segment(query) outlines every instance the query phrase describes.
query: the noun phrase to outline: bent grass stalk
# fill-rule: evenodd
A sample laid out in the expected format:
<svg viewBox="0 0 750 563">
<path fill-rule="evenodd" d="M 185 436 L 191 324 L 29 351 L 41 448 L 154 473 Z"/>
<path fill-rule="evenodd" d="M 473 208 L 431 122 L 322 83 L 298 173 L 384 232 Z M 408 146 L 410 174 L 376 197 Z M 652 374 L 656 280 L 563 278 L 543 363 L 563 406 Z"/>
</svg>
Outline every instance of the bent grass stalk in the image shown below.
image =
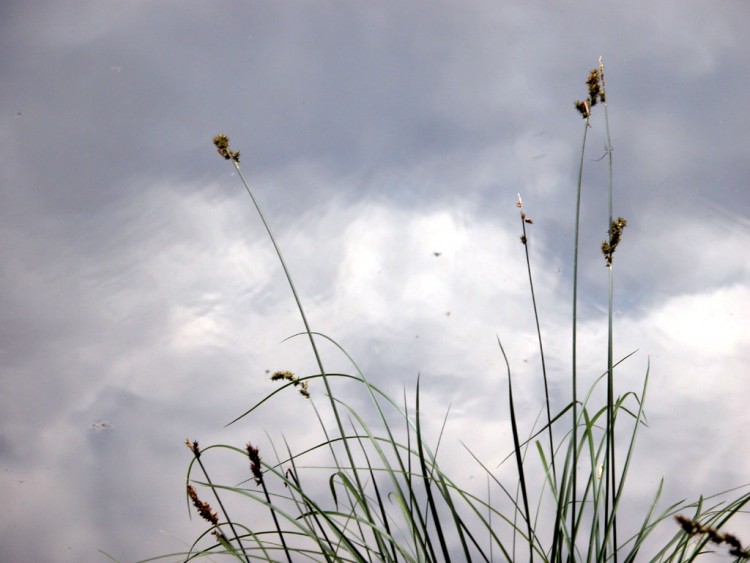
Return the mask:
<svg viewBox="0 0 750 563">
<path fill-rule="evenodd" d="M 512 384 L 511 367 L 499 338 L 498 343 L 507 371 L 513 450 L 504 459 L 514 458 L 521 500 L 467 447 L 467 453 L 487 475 L 487 498 L 480 498 L 455 482 L 443 471 L 438 460 L 440 438 L 432 449 L 424 432 L 419 377 L 416 384 L 415 409 L 412 417 L 405 394 L 401 406 L 367 379 L 355 361 L 333 339 L 312 330 L 278 243 L 239 165 L 240 153 L 229 148 L 229 139 L 222 134 L 213 139 L 220 156 L 232 162 L 264 226 L 284 272 L 305 329 L 299 334 L 309 341 L 319 372 L 299 377 L 288 371 L 278 371 L 271 378 L 282 384 L 229 423 L 234 424 L 292 387 L 308 400 L 323 432 L 322 440 L 295 454 L 285 440 L 283 459 L 271 440 L 276 462 L 264 462 L 258 447 L 247 445 L 245 450 L 221 444 L 200 450 L 196 442 L 188 442 L 194 457 L 188 470 L 188 496 L 199 513 L 211 523 L 211 528 L 199 536 L 183 560 L 225 554 L 239 560 L 292 561 L 421 562 L 523 560 L 561 563 L 565 561 L 634 561 L 657 526 L 678 517 L 680 529 L 654 554 L 652 561 L 693 561 L 710 544 L 727 547 L 737 561 L 748 559 L 748 551 L 736 536 L 720 531 L 733 515 L 746 511 L 750 493 L 732 490 L 688 504 L 679 502 L 658 513 L 662 484 L 658 488 L 638 529 L 620 542 L 617 514 L 620 510 L 638 431 L 645 422 L 644 404 L 649 376 L 647 368 L 641 393 L 629 392 L 615 396 L 613 370 L 632 353 L 615 362 L 613 320 L 613 255 L 627 221 L 613 218 L 612 149 L 602 60 L 588 75 L 588 99 L 574 104 L 584 120 L 576 194 L 573 270 L 571 400 L 554 415 L 552 411 L 540 322 L 529 255 L 527 224 L 531 224 L 518 197 L 528 275 L 542 367 L 546 424 L 522 442 Z M 591 385 L 582 400 L 578 396 L 577 314 L 580 230 L 584 160 L 592 107 L 601 102 L 604 107 L 609 177 L 609 239 L 601 246 L 608 269 L 608 356 L 606 369 Z M 211 482 L 202 459 L 210 450 L 225 451 L 250 460 L 251 484 L 261 488 L 260 495 L 242 483 L 231 487 Z M 220 496 L 231 493 L 270 509 L 271 529 L 259 531 L 232 521 Z M 368 423 L 362 413 L 337 396 L 333 382 L 354 382 L 365 389 L 378 425 Z M 329 341 L 349 361 L 354 374 L 326 372 L 316 339 Z M 330 435 L 307 384 L 321 379 L 336 432 Z M 615 426 L 625 418 L 633 420 L 620 473 L 615 466 Z M 525 454 L 531 445 L 536 452 L 544 478 L 537 490 L 536 514 L 531 509 L 532 484 L 528 482 L 529 466 L 535 458 Z M 224 522 L 198 497 L 194 485 L 210 488 L 220 508 Z M 604 380 L 607 388 L 604 406 L 592 405 L 593 393 Z M 330 465 L 308 464 L 308 455 L 330 453 Z M 497 487 L 511 511 L 492 501 L 491 485 Z M 546 545 L 538 531 L 552 523 L 552 540 Z M 190 478 L 195 461 L 202 470 L 205 481 Z M 554 504 L 554 515 L 545 515 L 544 494 Z M 587 466 L 585 483 L 578 483 L 579 463 Z M 326 475 L 327 487 L 316 484 L 316 475 Z M 526 554 L 516 553 L 516 539 L 525 547 Z M 198 548 L 214 532 L 215 543 Z M 403 431 L 395 431 L 394 418 L 403 422 Z M 565 429 L 556 442 L 554 427 Z M 737 495 L 732 501 L 720 500 L 728 495 Z"/>
</svg>

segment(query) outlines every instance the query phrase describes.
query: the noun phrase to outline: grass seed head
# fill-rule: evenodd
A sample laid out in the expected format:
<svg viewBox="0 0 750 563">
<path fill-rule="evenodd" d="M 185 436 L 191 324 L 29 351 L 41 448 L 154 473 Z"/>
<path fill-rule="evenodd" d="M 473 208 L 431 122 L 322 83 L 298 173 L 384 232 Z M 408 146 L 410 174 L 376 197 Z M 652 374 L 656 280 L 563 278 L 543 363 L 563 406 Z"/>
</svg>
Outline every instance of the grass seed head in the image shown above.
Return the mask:
<svg viewBox="0 0 750 563">
<path fill-rule="evenodd" d="M 589 96 L 588 100 L 589 100 L 591 107 L 597 104 L 599 100 L 601 91 L 600 77 L 598 69 L 592 69 L 590 72 L 586 82 L 588 86 Z"/>
<path fill-rule="evenodd" d="M 218 517 L 207 502 L 202 502 L 199 498 L 194 488 L 188 484 L 187 489 L 188 495 L 193 503 L 199 514 L 203 518 L 215 526 L 218 526 Z"/>
<path fill-rule="evenodd" d="M 248 454 L 249 459 L 251 463 L 251 471 L 257 485 L 261 485 L 263 481 L 263 475 L 262 471 L 261 458 L 259 454 L 259 449 L 253 446 L 249 442 L 246 446 L 246 450 Z"/>
<path fill-rule="evenodd" d="M 278 371 L 273 373 L 271 377 L 271 381 L 287 380 L 292 382 L 296 380 L 296 378 L 292 372 L 288 371 Z"/>
<path fill-rule="evenodd" d="M 599 102 L 605 102 L 605 95 L 603 85 L 603 64 L 600 57 L 599 68 L 592 69 L 589 73 L 586 82 L 588 89 L 588 98 L 583 101 L 575 101 L 574 106 L 584 119 L 588 119 L 591 114 L 591 108 Z"/>
<path fill-rule="evenodd" d="M 750 549 L 743 549 L 741 542 L 737 537 L 731 534 L 723 534 L 716 529 L 681 515 L 676 515 L 675 519 L 682 528 L 685 533 L 692 536 L 705 534 L 710 541 L 718 545 L 725 543 L 730 546 L 729 555 L 742 559 L 750 559 Z"/>
<path fill-rule="evenodd" d="M 309 399 L 310 397 L 309 389 L 307 381 L 302 381 L 290 371 L 278 371 L 271 375 L 271 380 L 274 381 L 286 380 L 292 383 L 294 386 L 299 388 L 298 390 L 302 396 Z"/>
<path fill-rule="evenodd" d="M 588 100 L 584 101 L 579 100 L 574 103 L 576 109 L 581 115 L 585 120 L 590 116 L 590 109 Z"/>
<path fill-rule="evenodd" d="M 627 220 L 619 216 L 617 219 L 612 221 L 609 231 L 609 240 L 602 243 L 601 249 L 605 259 L 607 267 L 611 267 L 614 253 L 621 240 L 623 230 L 627 225 Z"/>
<path fill-rule="evenodd" d="M 219 134 L 213 138 L 213 142 L 217 149 L 218 154 L 227 160 L 232 160 L 237 163 L 239 163 L 240 153 L 239 151 L 231 151 L 229 148 L 229 137 L 223 134 Z"/>
<path fill-rule="evenodd" d="M 191 450 L 196 458 L 199 458 L 201 454 L 199 447 L 199 445 L 197 441 L 192 441 L 192 442 L 188 439 L 185 440 L 185 445 Z"/>
</svg>

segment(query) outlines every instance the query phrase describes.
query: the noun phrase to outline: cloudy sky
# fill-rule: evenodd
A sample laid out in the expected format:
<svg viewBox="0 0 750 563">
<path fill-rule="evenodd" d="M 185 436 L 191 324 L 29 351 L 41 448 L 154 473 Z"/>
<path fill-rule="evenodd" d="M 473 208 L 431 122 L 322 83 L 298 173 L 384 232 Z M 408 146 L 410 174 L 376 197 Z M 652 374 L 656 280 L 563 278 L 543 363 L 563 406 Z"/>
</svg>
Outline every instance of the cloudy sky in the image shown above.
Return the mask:
<svg viewBox="0 0 750 563">
<path fill-rule="evenodd" d="M 661 2 L 517 1 L 408 2 L 11 0 L 0 4 L 0 233 L 0 499 L 0 559 L 4 561 L 103 561 L 99 548 L 124 562 L 184 549 L 204 527 L 185 510 L 184 478 L 189 456 L 182 440 L 266 445 L 284 433 L 293 444 L 304 445 L 309 408 L 291 396 L 226 430 L 222 426 L 272 389 L 266 370 L 314 373 L 312 356 L 302 339 L 281 342 L 302 327 L 274 252 L 232 166 L 217 156 L 210 139 L 222 131 L 242 153 L 242 166 L 279 239 L 314 329 L 332 336 L 352 354 L 372 381 L 399 396 L 404 386 L 413 391 L 418 373 L 435 428 L 451 404 L 443 452 L 465 441 L 491 466 L 510 452 L 505 373 L 495 338 L 500 336 L 510 357 L 526 432 L 541 406 L 540 370 L 516 200 L 519 191 L 531 218 L 529 244 L 555 405 L 569 401 L 573 231 L 576 177 L 583 123 L 572 104 L 586 95 L 584 80 L 601 55 L 606 65 L 614 164 L 615 212 L 630 222 L 616 257 L 616 356 L 638 351 L 618 372 L 618 391 L 639 390 L 650 358 L 649 428 L 641 433 L 630 499 L 641 514 L 662 476 L 666 478 L 664 505 L 750 482 L 750 330 L 750 131 L 749 5 L 742 0 Z M 581 232 L 580 377 L 589 384 L 606 366 L 606 271 L 599 249 L 608 228 L 603 114 L 595 107 L 586 160 Z M 216 458 L 229 478 L 247 471 L 244 460 Z M 332 370 L 347 366 L 331 346 L 322 347 Z M 482 472 L 464 462 L 454 468 L 471 480 Z M 738 523 L 734 531 L 750 542 L 750 527 Z"/>
</svg>

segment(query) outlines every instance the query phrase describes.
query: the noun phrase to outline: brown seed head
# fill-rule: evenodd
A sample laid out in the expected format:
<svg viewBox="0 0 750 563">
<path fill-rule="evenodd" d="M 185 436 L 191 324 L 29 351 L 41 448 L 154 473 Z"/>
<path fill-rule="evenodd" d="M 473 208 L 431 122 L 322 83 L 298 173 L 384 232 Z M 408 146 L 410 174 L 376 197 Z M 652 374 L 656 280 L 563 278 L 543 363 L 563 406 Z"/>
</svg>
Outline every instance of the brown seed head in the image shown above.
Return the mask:
<svg viewBox="0 0 750 563">
<path fill-rule="evenodd" d="M 577 111 L 581 114 L 582 118 L 587 119 L 590 115 L 590 111 L 589 104 L 588 100 L 584 101 L 576 101 L 574 104 Z"/>
<path fill-rule="evenodd" d="M 196 458 L 200 458 L 201 452 L 199 448 L 199 445 L 197 441 L 190 442 L 187 438 L 185 441 L 185 445 L 192 451 Z"/>
<path fill-rule="evenodd" d="M 200 516 L 215 526 L 218 525 L 218 518 L 217 513 L 213 512 L 209 504 L 200 500 L 194 488 L 188 484 L 187 489 L 188 495 L 196 508 Z"/>
<path fill-rule="evenodd" d="M 592 107 L 598 102 L 601 91 L 599 69 L 592 69 L 590 72 L 586 82 L 588 86 L 589 96 L 589 101 Z"/>
<path fill-rule="evenodd" d="M 239 163 L 240 153 L 239 151 L 233 151 L 229 150 L 229 138 L 223 134 L 219 134 L 213 138 L 213 142 L 217 149 L 218 154 L 227 160 L 232 160 L 235 162 Z"/>
<path fill-rule="evenodd" d="M 246 450 L 248 454 L 249 459 L 251 463 L 251 471 L 257 485 L 261 485 L 263 481 L 263 476 L 261 462 L 261 458 L 259 454 L 259 449 L 253 446 L 249 442 L 246 446 Z"/>
<path fill-rule="evenodd" d="M 716 529 L 681 515 L 676 515 L 675 518 L 682 528 L 685 533 L 692 535 L 705 534 L 711 542 L 718 544 L 726 543 L 730 546 L 729 555 L 743 559 L 750 559 L 750 549 L 743 549 L 740 540 L 735 536 L 731 534 L 722 534 Z"/>
<path fill-rule="evenodd" d="M 272 381 L 285 380 L 291 381 L 295 381 L 296 379 L 293 373 L 285 370 L 286 371 L 278 371 L 272 374 L 271 379 Z"/>
<path fill-rule="evenodd" d="M 228 149 L 229 145 L 229 138 L 223 134 L 219 134 L 213 138 L 213 142 L 218 149 L 223 150 Z"/>
<path fill-rule="evenodd" d="M 271 380 L 274 381 L 286 380 L 292 383 L 295 387 L 299 387 L 300 394 L 306 398 L 310 398 L 308 384 L 306 381 L 302 381 L 290 371 L 278 371 L 271 375 Z"/>
<path fill-rule="evenodd" d="M 622 234 L 624 229 L 627 225 L 627 220 L 619 216 L 617 219 L 612 221 L 609 231 L 609 240 L 602 243 L 601 249 L 605 259 L 607 267 L 611 267 L 614 253 L 621 240 Z"/>
</svg>

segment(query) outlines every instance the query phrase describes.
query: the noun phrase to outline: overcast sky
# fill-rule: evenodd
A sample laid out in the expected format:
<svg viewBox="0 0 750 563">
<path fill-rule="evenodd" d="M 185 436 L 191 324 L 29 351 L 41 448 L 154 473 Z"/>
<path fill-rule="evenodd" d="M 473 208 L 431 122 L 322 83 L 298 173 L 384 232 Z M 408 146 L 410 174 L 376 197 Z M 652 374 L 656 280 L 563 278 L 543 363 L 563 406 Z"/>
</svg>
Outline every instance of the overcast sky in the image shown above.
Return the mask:
<svg viewBox="0 0 750 563">
<path fill-rule="evenodd" d="M 641 433 L 630 497 L 641 515 L 662 476 L 666 478 L 664 505 L 750 482 L 750 253 L 750 105 L 750 3 L 735 1 L 381 1 L 16 1 L 0 3 L 0 331 L 0 561 L 98 561 L 101 548 L 124 562 L 184 549 L 204 527 L 185 510 L 184 477 L 190 455 L 182 441 L 268 444 L 263 430 L 302 446 L 309 408 L 290 397 L 226 430 L 222 426 L 272 389 L 265 370 L 315 371 L 304 340 L 281 341 L 303 328 L 270 243 L 230 163 L 218 158 L 210 139 L 228 133 L 287 258 L 314 329 L 332 336 L 352 354 L 372 381 L 398 396 L 420 378 L 434 428 L 452 404 L 443 452 L 465 441 L 491 466 L 510 452 L 505 373 L 495 338 L 502 338 L 515 374 L 526 432 L 542 404 L 540 369 L 515 196 L 520 192 L 533 223 L 529 237 L 554 402 L 559 407 L 569 400 L 573 233 L 576 175 L 583 124 L 572 103 L 585 97 L 587 72 L 604 56 L 614 157 L 615 211 L 629 222 L 616 258 L 616 356 L 639 350 L 618 372 L 618 391 L 639 390 L 650 358 L 649 429 Z M 582 211 L 579 375 L 587 384 L 606 367 L 606 270 L 599 249 L 607 228 L 603 113 L 596 107 L 589 136 Z M 346 366 L 334 349 L 323 347 L 330 367 Z M 215 460 L 244 476 L 244 460 Z M 453 469 L 480 478 L 464 460 Z M 733 530 L 750 542 L 748 522 Z"/>
</svg>

